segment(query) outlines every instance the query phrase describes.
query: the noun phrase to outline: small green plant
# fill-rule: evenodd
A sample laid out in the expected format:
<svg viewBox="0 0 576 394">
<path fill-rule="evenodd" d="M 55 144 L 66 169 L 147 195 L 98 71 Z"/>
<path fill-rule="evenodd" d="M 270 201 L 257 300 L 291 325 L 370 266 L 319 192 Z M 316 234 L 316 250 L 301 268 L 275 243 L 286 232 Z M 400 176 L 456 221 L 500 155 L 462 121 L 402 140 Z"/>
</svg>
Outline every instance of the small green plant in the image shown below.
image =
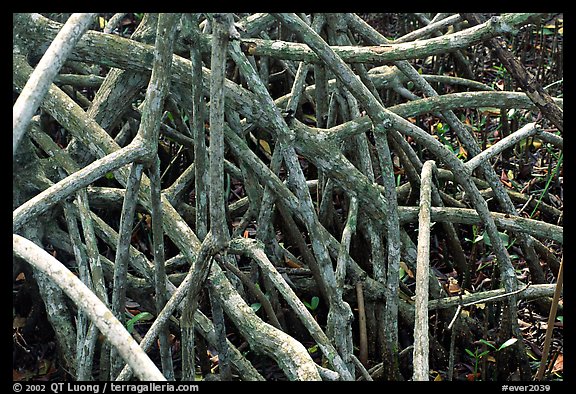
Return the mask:
<svg viewBox="0 0 576 394">
<path fill-rule="evenodd" d="M 467 241 L 472 242 L 472 244 L 475 244 L 483 240 L 483 235 L 479 235 L 478 231 L 479 229 L 477 225 L 473 225 L 472 228 L 472 238 L 469 238 L 465 237 L 464 239 Z"/>
<path fill-rule="evenodd" d="M 255 302 L 250 305 L 250 306 L 252 310 L 256 313 L 257 312 L 261 309 L 262 305 L 260 302 Z M 257 282 L 255 285 L 256 288 L 260 289 L 260 286 Z"/>
<path fill-rule="evenodd" d="M 472 238 L 463 238 L 467 241 L 472 242 L 473 245 L 481 241 L 483 241 L 485 245 L 491 247 L 491 241 L 489 236 L 487 232 L 479 233 L 479 227 L 473 224 L 472 229 Z M 506 233 L 500 232 L 498 234 L 501 240 L 505 247 L 512 246 L 513 242 L 511 244 L 509 237 Z"/>
<path fill-rule="evenodd" d="M 153 315 L 148 312 L 141 312 L 134 316 L 129 319 L 126 323 L 127 332 L 132 333 L 134 329 L 134 326 L 141 321 L 147 321 L 152 319 Z"/>
<path fill-rule="evenodd" d="M 479 342 L 489 347 L 489 349 L 482 351 L 478 346 L 473 353 L 470 349 L 465 349 L 466 353 L 475 361 L 473 374 L 477 377 L 479 363 L 483 358 L 487 356 L 492 352 L 496 353 L 514 344 L 519 339 L 515 338 L 510 338 L 501 345 L 497 347 L 490 342 L 484 339 L 480 339 Z"/>
<path fill-rule="evenodd" d="M 510 80 L 511 77 L 508 71 L 505 66 L 501 65 L 494 65 L 493 68 L 496 73 L 495 80 L 492 84 L 492 87 L 498 90 L 503 90 L 505 85 L 504 82 Z"/>
<path fill-rule="evenodd" d="M 309 354 L 313 354 L 317 352 L 319 348 L 317 343 L 311 347 L 307 349 L 307 350 Z"/>
<path fill-rule="evenodd" d="M 509 236 L 506 233 L 498 232 L 498 234 L 503 244 L 506 248 L 510 246 Z M 492 246 L 490 238 L 486 231 L 483 235 L 482 237 L 484 242 L 487 246 Z"/>
<path fill-rule="evenodd" d="M 477 376 L 478 372 L 478 367 L 479 363 L 482 358 L 490 353 L 490 350 L 486 350 L 482 352 L 480 352 L 480 348 L 476 348 L 474 352 L 473 353 L 470 349 L 466 348 L 465 350 L 468 355 L 473 359 L 474 359 L 474 369 L 473 373 L 475 377 Z"/>
<path fill-rule="evenodd" d="M 305 306 L 311 311 L 315 311 L 317 308 L 319 304 L 320 299 L 316 296 L 315 296 L 311 298 L 310 303 L 306 302 L 307 301 L 302 301 Z"/>
<path fill-rule="evenodd" d="M 439 141 L 447 147 L 453 154 L 457 154 L 457 153 L 454 147 L 447 137 L 447 133 L 448 133 L 450 129 L 449 125 L 444 123 L 438 122 L 435 126 L 435 130 L 437 134 Z"/>
<path fill-rule="evenodd" d="M 542 200 L 548 191 L 552 180 L 556 178 L 556 175 L 560 168 L 561 168 L 563 159 L 563 155 L 561 153 L 560 155 L 557 164 L 552 173 L 548 178 L 545 186 L 536 204 L 536 205 L 530 215 L 531 219 L 537 211 Z"/>
</svg>

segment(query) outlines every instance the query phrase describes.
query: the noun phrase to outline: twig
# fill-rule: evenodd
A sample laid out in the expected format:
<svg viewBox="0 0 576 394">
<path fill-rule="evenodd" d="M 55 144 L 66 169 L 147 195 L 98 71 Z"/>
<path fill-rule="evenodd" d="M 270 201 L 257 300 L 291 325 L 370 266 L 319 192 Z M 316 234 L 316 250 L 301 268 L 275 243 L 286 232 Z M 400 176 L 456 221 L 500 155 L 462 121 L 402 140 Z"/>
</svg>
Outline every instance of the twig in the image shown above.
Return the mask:
<svg viewBox="0 0 576 394">
<path fill-rule="evenodd" d="M 448 329 L 452 329 L 453 324 L 454 325 L 458 318 L 462 309 L 462 305 L 460 304 L 459 304 L 455 313 L 453 317 L 448 326 Z"/>
<path fill-rule="evenodd" d="M 111 303 L 111 309 L 114 314 L 119 320 L 123 320 L 124 316 L 126 300 L 126 285 L 130 244 L 132 235 L 135 209 L 136 209 L 137 197 L 138 192 L 143 169 L 143 164 L 132 163 L 130 171 L 130 176 L 126 188 L 126 192 L 120 218 L 119 239 L 115 257 L 113 289 Z M 110 372 L 113 379 L 120 371 L 121 367 L 119 359 L 115 356 L 115 349 L 111 348 L 111 368 Z"/>
<path fill-rule="evenodd" d="M 111 34 L 116 27 L 122 20 L 127 14 L 128 13 L 115 13 L 109 20 L 103 30 L 104 33 Z"/>
<path fill-rule="evenodd" d="M 153 161 L 149 169 L 151 200 L 151 223 L 153 243 L 152 247 L 154 259 L 155 304 L 157 315 L 161 312 L 166 303 L 166 277 L 164 249 L 164 232 L 162 226 L 161 191 L 160 160 L 157 156 Z M 172 361 L 171 347 L 169 339 L 169 334 L 168 325 L 166 325 L 160 330 L 159 337 L 162 370 L 168 380 L 174 380 L 174 369 Z"/>
<path fill-rule="evenodd" d="M 355 355 L 351 355 L 351 358 L 356 368 L 359 370 L 366 381 L 373 381 L 373 379 L 362 363 Z"/>
<path fill-rule="evenodd" d="M 546 364 L 550 348 L 556 315 L 557 308 L 560 296 L 562 292 L 563 282 L 563 256 L 560 263 L 560 268 L 558 273 L 557 280 L 552 303 L 547 323 L 547 328 L 545 340 L 539 368 L 536 375 L 535 380 L 542 380 L 544 373 L 546 369 Z"/>
<path fill-rule="evenodd" d="M 500 295 L 493 296 L 470 302 L 463 305 L 464 307 L 469 306 L 480 303 L 482 303 L 499 299 L 511 296 L 522 292 L 526 290 L 530 285 L 530 283 L 529 283 L 520 289 Z"/>
<path fill-rule="evenodd" d="M 467 162 L 465 166 L 470 173 L 483 162 L 486 162 L 493 157 L 520 141 L 541 132 L 535 123 L 529 123 L 520 129 L 499 141 L 487 149 L 476 155 Z"/>
<path fill-rule="evenodd" d="M 88 258 L 88 265 L 91 276 L 90 282 L 95 293 L 107 306 L 108 304 L 108 299 L 101 261 L 98 251 L 97 240 L 94 229 L 93 222 L 91 218 L 86 189 L 82 189 L 77 193 L 76 203 L 83 230 Z M 92 322 L 85 341 L 83 358 L 85 358 L 87 364 L 91 366 L 98 334 L 96 327 Z M 79 374 L 78 379 L 83 380 Z"/>
<path fill-rule="evenodd" d="M 459 311 L 454 317 L 449 326 L 450 331 L 451 329 L 450 344 L 449 354 L 448 367 L 448 372 L 447 381 L 453 381 L 454 368 L 455 348 L 456 336 L 458 328 L 457 322 L 458 322 L 457 318 L 459 317 Z M 457 309 L 460 310 L 460 304 Z"/>
<path fill-rule="evenodd" d="M 413 381 L 429 381 L 429 364 L 428 359 L 429 355 L 428 302 L 429 276 L 430 234 L 430 214 L 431 200 L 432 178 L 435 167 L 435 161 L 426 161 L 423 166 L 421 178 L 420 205 L 418 236 L 418 245 L 416 281 L 414 340 L 414 364 Z"/>
<path fill-rule="evenodd" d="M 195 223 L 196 233 L 199 239 L 203 240 L 208 231 L 209 216 L 207 195 L 209 186 L 208 177 L 208 150 L 206 146 L 206 136 L 204 124 L 204 99 L 202 81 L 202 58 L 199 50 L 195 45 L 191 45 L 190 48 L 192 104 L 190 122 L 190 128 L 192 131 L 194 142 L 195 188 L 196 195 L 195 206 L 196 210 Z M 200 32 L 198 26 L 199 14 L 187 14 L 191 19 L 191 36 L 196 38 L 200 36 Z"/>
<path fill-rule="evenodd" d="M 368 361 L 368 341 L 367 337 L 366 316 L 366 311 L 365 307 L 363 289 L 362 282 L 356 282 L 356 291 L 358 310 L 359 337 L 359 354 L 358 358 L 363 365 L 367 365 Z"/>
<path fill-rule="evenodd" d="M 535 197 L 531 194 L 530 194 L 527 200 L 520 210 L 518 212 L 519 215 L 523 212 L 533 199 Z"/>
<path fill-rule="evenodd" d="M 223 164 L 224 158 L 224 109 L 225 99 L 224 84 L 226 69 L 226 56 L 229 39 L 229 30 L 233 28 L 232 14 L 214 14 L 212 26 L 214 30 L 212 38 L 211 73 L 210 90 L 210 134 L 209 157 L 209 206 L 210 228 L 217 245 L 224 246 L 230 237 L 225 219 L 224 172 Z"/>
<path fill-rule="evenodd" d="M 435 22 L 430 22 L 422 28 L 413 31 L 393 41 L 394 44 L 404 42 L 414 41 L 419 38 L 434 33 L 438 33 L 438 37 L 440 34 L 439 30 L 443 29 L 448 26 L 453 25 L 461 21 L 461 18 L 459 14 L 455 14 L 448 17 Z"/>
<path fill-rule="evenodd" d="M 89 335 L 95 332 L 88 329 L 94 327 L 93 323 L 89 326 L 90 322 L 85 313 L 79 310 L 77 314 L 76 331 L 76 367 L 75 365 L 76 377 L 79 380 L 90 380 L 93 362 L 93 354 L 90 352 L 95 344 L 94 337 Z M 79 279 L 86 284 L 88 288 L 93 288 L 88 266 L 88 261 L 85 248 L 83 246 L 77 223 L 77 216 L 71 203 L 65 202 L 63 208 L 71 244 L 73 248 L 74 254 L 78 267 Z"/>
</svg>

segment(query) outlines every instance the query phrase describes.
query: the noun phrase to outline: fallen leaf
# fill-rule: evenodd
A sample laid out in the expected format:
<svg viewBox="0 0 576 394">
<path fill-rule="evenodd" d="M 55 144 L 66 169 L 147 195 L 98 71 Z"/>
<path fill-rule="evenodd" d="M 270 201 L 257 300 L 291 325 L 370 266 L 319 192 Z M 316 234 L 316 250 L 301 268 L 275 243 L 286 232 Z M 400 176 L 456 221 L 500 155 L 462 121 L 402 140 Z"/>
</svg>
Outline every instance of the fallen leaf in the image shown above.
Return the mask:
<svg viewBox="0 0 576 394">
<path fill-rule="evenodd" d="M 293 268 L 302 268 L 302 266 L 290 259 L 286 257 L 285 258 L 285 262 L 288 267 Z"/>
<path fill-rule="evenodd" d="M 25 326 L 26 322 L 27 319 L 25 317 L 15 316 L 13 320 L 13 329 L 21 328 Z"/>
<path fill-rule="evenodd" d="M 260 145 L 266 153 L 270 154 L 271 156 L 272 152 L 271 149 L 267 141 L 261 139 L 259 140 L 258 140 Z"/>
<path fill-rule="evenodd" d="M 520 319 L 518 319 L 518 323 L 521 329 L 524 328 L 529 328 L 533 326 L 533 324 L 531 323 L 526 322 Z"/>
<path fill-rule="evenodd" d="M 466 375 L 467 380 L 470 381 L 474 381 L 477 379 L 475 378 L 480 378 L 480 373 L 475 373 L 477 374 L 471 373 L 470 373 Z"/>
<path fill-rule="evenodd" d="M 556 360 L 552 369 L 553 374 L 554 373 L 559 372 L 563 372 L 563 354 L 559 354 Z"/>
<path fill-rule="evenodd" d="M 146 228 L 149 229 L 151 228 L 151 215 L 145 214 L 144 215 L 144 220 L 146 224 Z"/>
<path fill-rule="evenodd" d="M 457 280 L 451 277 L 449 277 L 448 280 L 449 284 L 448 282 L 447 290 L 450 295 L 456 295 L 460 293 L 461 289 L 459 285 Z"/>
<path fill-rule="evenodd" d="M 463 157 L 465 159 L 467 159 L 468 154 L 467 152 L 461 144 L 460 143 L 458 156 Z"/>
<path fill-rule="evenodd" d="M 401 261 L 400 262 L 400 266 L 404 271 L 410 278 L 414 279 L 414 275 L 410 268 L 409 268 L 405 262 Z"/>
<path fill-rule="evenodd" d="M 49 372 L 51 367 L 51 363 L 50 361 L 46 359 L 43 359 L 39 361 L 38 371 L 40 375 L 44 375 L 48 373 Z"/>
<path fill-rule="evenodd" d="M 23 370 L 19 370 L 13 369 L 13 381 L 26 381 L 34 378 L 35 374 L 33 371 Z"/>
<path fill-rule="evenodd" d="M 310 114 L 304 114 L 303 117 L 304 123 L 310 125 L 310 124 L 315 125 L 317 122 L 317 120 L 315 116 Z"/>
</svg>

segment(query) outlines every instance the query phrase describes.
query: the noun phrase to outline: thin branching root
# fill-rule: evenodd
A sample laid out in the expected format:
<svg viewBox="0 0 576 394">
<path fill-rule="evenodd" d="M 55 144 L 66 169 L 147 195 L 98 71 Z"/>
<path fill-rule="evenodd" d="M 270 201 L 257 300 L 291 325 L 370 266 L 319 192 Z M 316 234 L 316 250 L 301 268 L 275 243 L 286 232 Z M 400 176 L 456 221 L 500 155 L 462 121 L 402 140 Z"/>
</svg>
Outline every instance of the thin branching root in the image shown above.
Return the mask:
<svg viewBox="0 0 576 394">
<path fill-rule="evenodd" d="M 225 381 L 299 380 L 305 381 L 562 380 L 563 164 L 563 20 L 561 14 L 310 14 L 266 13 L 120 14 L 13 14 L 13 325 L 14 379 Z"/>
</svg>

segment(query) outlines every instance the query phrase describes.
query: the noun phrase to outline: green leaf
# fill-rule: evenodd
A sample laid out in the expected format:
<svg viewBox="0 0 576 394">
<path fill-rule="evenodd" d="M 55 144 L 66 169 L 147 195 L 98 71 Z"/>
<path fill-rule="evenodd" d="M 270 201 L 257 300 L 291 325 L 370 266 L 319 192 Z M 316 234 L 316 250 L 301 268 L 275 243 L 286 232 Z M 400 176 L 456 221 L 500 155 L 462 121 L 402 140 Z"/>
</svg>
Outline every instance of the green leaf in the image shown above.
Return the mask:
<svg viewBox="0 0 576 394">
<path fill-rule="evenodd" d="M 261 303 L 257 302 L 250 305 L 250 306 L 254 312 L 257 312 L 261 307 Z"/>
<path fill-rule="evenodd" d="M 320 299 L 316 296 L 313 296 L 311 300 L 311 306 L 312 310 L 314 310 L 318 307 Z"/>
<path fill-rule="evenodd" d="M 557 318 L 555 318 L 561 322 L 563 322 L 563 316 L 557 316 Z"/>
<path fill-rule="evenodd" d="M 496 347 L 491 343 L 486 340 L 482 339 L 481 339 L 478 341 L 494 349 L 496 349 Z"/>
<path fill-rule="evenodd" d="M 401 267 L 400 266 L 398 273 L 399 271 L 399 279 L 401 279 L 401 280 L 407 275 L 403 268 Z"/>
<path fill-rule="evenodd" d="M 145 321 L 153 319 L 153 315 L 148 312 L 142 312 L 138 314 L 137 314 L 127 321 L 126 326 L 127 329 L 129 333 L 132 333 L 135 325 L 140 321 Z"/>
<path fill-rule="evenodd" d="M 498 351 L 499 351 L 514 344 L 519 339 L 515 338 L 510 338 L 510 339 L 503 343 L 498 349 Z"/>
<path fill-rule="evenodd" d="M 105 174 L 105 178 L 111 180 L 113 180 L 115 178 L 113 172 L 109 172 Z"/>
<path fill-rule="evenodd" d="M 303 120 L 306 122 L 315 124 L 316 122 L 317 124 L 317 119 L 314 115 L 310 114 L 304 114 L 303 116 Z"/>
<path fill-rule="evenodd" d="M 506 247 L 510 245 L 509 238 L 508 234 L 500 232 L 499 231 L 499 235 L 504 245 L 504 247 Z"/>
<path fill-rule="evenodd" d="M 449 126 L 439 122 L 436 125 L 436 131 L 440 133 L 440 134 L 444 134 L 447 130 L 448 128 L 449 130 Z"/>
<path fill-rule="evenodd" d="M 312 354 L 318 351 L 318 346 L 317 344 L 307 349 L 310 354 Z"/>
<path fill-rule="evenodd" d="M 507 247 L 509 244 L 509 236 L 505 233 L 500 232 L 498 233 L 501 240 L 504 245 L 504 247 Z M 488 246 L 492 246 L 490 238 L 487 232 L 486 231 L 483 235 L 483 239 L 486 245 Z"/>
<path fill-rule="evenodd" d="M 465 350 L 467 354 L 474 358 L 476 358 L 476 354 L 474 353 L 470 350 L 466 348 Z"/>
</svg>

